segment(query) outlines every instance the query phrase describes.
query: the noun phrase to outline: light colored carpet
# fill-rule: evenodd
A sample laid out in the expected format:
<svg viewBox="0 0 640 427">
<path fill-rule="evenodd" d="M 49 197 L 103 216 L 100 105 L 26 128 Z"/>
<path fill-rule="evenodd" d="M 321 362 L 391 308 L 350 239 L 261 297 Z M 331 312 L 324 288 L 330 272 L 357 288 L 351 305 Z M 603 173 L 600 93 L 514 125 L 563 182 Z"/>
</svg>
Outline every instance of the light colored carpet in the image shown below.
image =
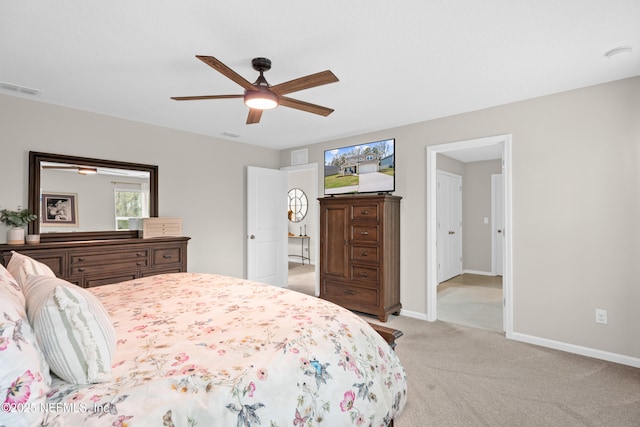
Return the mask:
<svg viewBox="0 0 640 427">
<path fill-rule="evenodd" d="M 512 427 L 564 426 L 611 427 L 640 426 L 640 369 L 630 367 L 509 340 L 500 332 L 441 321 L 429 322 L 401 316 L 390 316 L 388 322 L 382 324 L 376 317 L 361 315 L 368 322 L 377 323 L 403 331 L 404 335 L 397 340 L 396 350 L 407 373 L 408 381 L 408 402 L 403 412 L 395 420 L 395 427 L 433 426 L 437 427 L 498 426 Z M 312 295 L 314 287 L 314 266 L 291 265 L 289 288 Z"/>
<path fill-rule="evenodd" d="M 392 316 L 386 325 L 403 331 L 405 335 L 398 339 L 396 350 L 407 373 L 409 385 L 407 407 L 395 420 L 395 427 L 438 426 L 594 426 L 640 426 L 640 369 L 598 360 L 505 339 L 501 333 L 439 321 L 430 322 L 404 317 Z"/>
<path fill-rule="evenodd" d="M 486 276 L 467 273 L 460 275 L 440 284 L 438 288 L 438 299 L 437 316 L 439 320 L 496 331 L 503 331 L 503 308 L 502 303 L 503 299 L 502 280 L 501 276 Z"/>
<path fill-rule="evenodd" d="M 288 289 L 300 292 L 308 295 L 315 296 L 315 266 L 308 264 L 302 265 L 301 263 L 289 262 L 288 276 Z"/>
</svg>

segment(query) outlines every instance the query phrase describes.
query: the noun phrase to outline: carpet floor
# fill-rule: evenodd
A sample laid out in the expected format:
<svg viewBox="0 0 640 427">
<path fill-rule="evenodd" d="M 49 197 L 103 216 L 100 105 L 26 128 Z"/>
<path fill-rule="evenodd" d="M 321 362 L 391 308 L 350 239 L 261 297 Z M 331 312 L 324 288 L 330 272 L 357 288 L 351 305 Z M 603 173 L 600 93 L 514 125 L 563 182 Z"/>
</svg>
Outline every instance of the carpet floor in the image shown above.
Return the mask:
<svg viewBox="0 0 640 427">
<path fill-rule="evenodd" d="M 395 427 L 521 426 L 526 427 L 550 426 L 623 427 L 640 427 L 640 369 L 506 339 L 503 333 L 481 326 L 474 327 L 446 321 L 428 322 L 403 316 L 391 316 L 385 326 L 401 330 L 404 334 L 397 342 L 396 350 L 407 373 L 408 381 L 408 402 L 404 410 L 395 420 Z M 289 270 L 289 288 L 311 295 L 315 294 L 314 283 L 314 266 L 297 264 Z M 381 323 L 374 317 L 362 315 L 368 322 Z M 439 316 L 446 312 L 439 301 Z"/>
<path fill-rule="evenodd" d="M 395 427 L 436 426 L 620 426 L 640 426 L 640 369 L 599 360 L 506 339 L 502 333 L 439 321 L 431 322 L 393 315 L 386 325 L 403 331 L 404 335 L 398 340 L 396 350 L 407 373 L 409 386 L 407 407 L 395 420 Z"/>
</svg>

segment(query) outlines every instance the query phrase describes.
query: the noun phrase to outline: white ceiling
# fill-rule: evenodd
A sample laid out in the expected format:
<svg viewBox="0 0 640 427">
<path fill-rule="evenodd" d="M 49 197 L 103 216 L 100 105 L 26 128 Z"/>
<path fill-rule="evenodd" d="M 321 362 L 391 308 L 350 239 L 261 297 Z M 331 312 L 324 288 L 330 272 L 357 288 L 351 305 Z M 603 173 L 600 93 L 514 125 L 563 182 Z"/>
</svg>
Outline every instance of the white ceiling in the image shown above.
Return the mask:
<svg viewBox="0 0 640 427">
<path fill-rule="evenodd" d="M 312 2 L 299 0 L 236 0 L 232 1 L 192 0 L 83 1 L 59 0 L 0 0 L 0 81 L 42 91 L 37 97 L 0 89 L 0 93 L 277 149 L 309 144 L 422 121 L 634 76 L 640 75 L 640 0 L 405 0 L 328 0 Z M 195 58 L 196 54 L 214 56 L 252 82 L 258 76 L 249 63 L 254 56 L 270 57 L 274 66 L 265 76 L 272 85 L 327 69 L 333 70 L 340 82 L 287 95 L 336 109 L 332 115 L 325 117 L 281 107 L 264 113 L 260 124 L 245 125 L 247 110 L 241 99 L 176 102 L 170 96 L 243 93 L 239 86 Z M 632 46 L 633 52 L 609 59 L 603 53 L 618 46 Z"/>
</svg>

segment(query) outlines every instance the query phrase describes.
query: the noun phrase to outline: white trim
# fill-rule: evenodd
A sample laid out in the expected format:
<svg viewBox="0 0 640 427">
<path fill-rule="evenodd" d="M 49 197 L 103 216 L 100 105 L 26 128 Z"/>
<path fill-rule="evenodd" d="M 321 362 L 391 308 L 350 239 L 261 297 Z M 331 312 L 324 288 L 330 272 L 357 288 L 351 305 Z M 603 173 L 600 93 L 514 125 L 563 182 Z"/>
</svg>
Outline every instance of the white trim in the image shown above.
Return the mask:
<svg viewBox="0 0 640 427">
<path fill-rule="evenodd" d="M 437 154 L 461 150 L 502 144 L 504 207 L 504 236 L 505 242 L 503 272 L 503 291 L 505 303 L 504 329 L 508 336 L 513 333 L 512 268 L 512 229 L 511 142 L 511 134 L 507 134 L 436 145 L 426 146 L 427 192 L 426 202 L 427 218 L 426 230 L 427 252 L 426 266 L 427 292 L 427 321 L 437 321 L 437 259 L 436 234 L 437 230 L 436 217 Z"/>
<path fill-rule="evenodd" d="M 632 357 L 581 346 L 566 343 L 542 338 L 520 333 L 513 333 L 507 334 L 507 338 L 513 340 L 536 345 L 575 354 L 630 366 L 640 368 L 640 358 Z"/>
<path fill-rule="evenodd" d="M 465 269 L 462 272 L 464 275 L 465 273 L 472 274 L 487 276 L 496 276 L 493 272 L 489 272 L 483 271 L 473 270 Z"/>
<path fill-rule="evenodd" d="M 427 315 L 423 313 L 416 312 L 410 311 L 403 309 L 401 309 L 400 314 L 400 316 L 403 316 L 416 319 L 421 320 L 427 321 Z"/>
</svg>

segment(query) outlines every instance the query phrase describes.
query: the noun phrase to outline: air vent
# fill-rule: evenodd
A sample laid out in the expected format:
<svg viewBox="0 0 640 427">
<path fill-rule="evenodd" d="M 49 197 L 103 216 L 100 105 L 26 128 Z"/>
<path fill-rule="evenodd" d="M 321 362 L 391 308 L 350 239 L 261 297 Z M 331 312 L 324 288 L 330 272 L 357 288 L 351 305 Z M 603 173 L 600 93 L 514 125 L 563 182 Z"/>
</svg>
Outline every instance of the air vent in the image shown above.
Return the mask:
<svg viewBox="0 0 640 427">
<path fill-rule="evenodd" d="M 24 94 L 27 95 L 36 96 L 40 94 L 42 90 L 35 89 L 3 82 L 0 82 L 0 89 L 11 92 Z"/>
<path fill-rule="evenodd" d="M 238 138 L 242 136 L 240 134 L 236 134 L 231 132 L 225 131 L 226 132 L 222 132 L 221 135 L 228 137 L 234 138 Z"/>
<path fill-rule="evenodd" d="M 299 165 L 308 163 L 308 149 L 304 148 L 306 149 L 295 150 L 291 152 L 291 165 Z"/>
</svg>

